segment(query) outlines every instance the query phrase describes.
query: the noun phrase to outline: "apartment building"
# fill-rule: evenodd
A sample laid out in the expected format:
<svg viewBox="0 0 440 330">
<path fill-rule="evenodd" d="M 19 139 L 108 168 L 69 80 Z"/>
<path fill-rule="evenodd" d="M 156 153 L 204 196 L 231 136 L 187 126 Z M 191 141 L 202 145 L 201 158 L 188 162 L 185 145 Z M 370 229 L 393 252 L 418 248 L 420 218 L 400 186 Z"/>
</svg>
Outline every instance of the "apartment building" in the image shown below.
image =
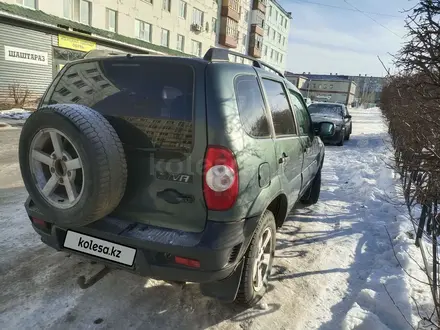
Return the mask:
<svg viewBox="0 0 440 330">
<path fill-rule="evenodd" d="M 163 54 L 185 56 L 202 56 L 210 47 L 214 46 L 217 31 L 219 8 L 216 0 L 68 0 L 0 0 L 0 101 L 8 96 L 8 86 L 16 82 L 29 88 L 35 97 L 40 97 L 56 73 L 69 61 L 83 57 L 90 50 L 101 49 L 137 53 Z"/>
<path fill-rule="evenodd" d="M 267 63 L 284 72 L 286 65 L 288 46 L 288 42 L 290 30 L 290 21 L 292 17 L 290 12 L 287 12 L 276 0 L 268 0 L 267 5 L 265 19 L 265 32 L 263 44 L 262 60 Z"/>
<path fill-rule="evenodd" d="M 283 7 L 274 0 L 221 0 L 220 23 L 220 28 L 217 40 L 217 46 L 228 48 L 241 53 L 260 59 L 266 62 L 282 72 L 284 72 L 286 64 L 288 39 L 290 28 L 291 13 L 282 8 Z"/>
<path fill-rule="evenodd" d="M 385 78 L 381 77 L 375 77 L 361 74 L 357 75 L 345 75 L 336 73 L 324 74 L 317 74 L 302 72 L 304 73 L 297 73 L 285 72 L 286 76 L 289 80 L 299 76 L 312 81 L 327 81 L 325 80 L 334 81 L 352 81 L 356 84 L 356 88 L 354 98 L 354 103 L 358 105 L 366 103 L 376 103 L 380 102 L 382 91 L 383 85 Z"/>
<path fill-rule="evenodd" d="M 332 102 L 341 103 L 350 106 L 355 102 L 356 94 L 358 89 L 355 81 L 350 76 L 328 75 L 317 75 L 302 73 L 304 74 L 296 74 L 289 72 L 285 72 L 286 78 L 299 88 L 303 96 L 317 102 Z"/>
</svg>

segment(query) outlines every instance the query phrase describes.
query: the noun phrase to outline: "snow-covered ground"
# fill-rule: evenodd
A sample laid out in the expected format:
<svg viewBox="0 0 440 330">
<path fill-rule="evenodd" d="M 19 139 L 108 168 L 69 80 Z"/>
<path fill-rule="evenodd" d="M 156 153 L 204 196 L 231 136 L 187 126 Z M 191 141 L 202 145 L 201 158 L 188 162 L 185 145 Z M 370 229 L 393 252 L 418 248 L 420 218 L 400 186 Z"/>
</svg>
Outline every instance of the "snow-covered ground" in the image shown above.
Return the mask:
<svg viewBox="0 0 440 330">
<path fill-rule="evenodd" d="M 398 181 L 388 167 L 392 153 L 379 109 L 352 110 L 354 124 L 352 137 L 343 147 L 327 146 L 323 173 L 323 184 L 320 202 L 314 206 L 295 210 L 279 233 L 275 263 L 268 293 L 259 308 L 241 310 L 202 296 L 197 285 L 190 284 L 182 290 L 162 282 L 143 278 L 120 271 L 113 272 L 88 290 L 82 291 L 75 283 L 77 276 L 90 273 L 100 268 L 76 256 L 56 252 L 42 244 L 32 230 L 24 212 L 23 204 L 26 194 L 22 186 L 16 156 L 17 142 L 19 131 L 0 131 L 0 252 L 0 329 L 208 329 L 309 329 L 332 330 L 342 329 L 381 330 L 400 330 L 411 329 L 407 321 L 416 328 L 420 319 L 414 301 L 418 304 L 421 316 L 430 316 L 432 309 L 429 287 L 407 276 L 395 259 L 386 228 L 390 234 L 394 248 L 401 264 L 410 275 L 426 283 L 426 277 L 409 255 L 422 265 L 420 254 L 409 235 L 411 228 L 397 194 Z"/>
<path fill-rule="evenodd" d="M 0 110 L 0 119 L 14 119 L 18 120 L 22 119 L 26 119 L 30 116 L 31 112 L 23 109 L 17 108 L 12 108 L 14 109 L 6 110 Z"/>
</svg>

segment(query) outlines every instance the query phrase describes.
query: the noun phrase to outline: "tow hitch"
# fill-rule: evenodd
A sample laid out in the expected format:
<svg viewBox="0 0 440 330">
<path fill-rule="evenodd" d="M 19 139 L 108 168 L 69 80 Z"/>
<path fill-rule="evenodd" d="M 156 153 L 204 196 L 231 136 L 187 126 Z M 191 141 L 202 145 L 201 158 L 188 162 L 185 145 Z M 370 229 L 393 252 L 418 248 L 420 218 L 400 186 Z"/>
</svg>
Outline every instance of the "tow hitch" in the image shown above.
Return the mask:
<svg viewBox="0 0 440 330">
<path fill-rule="evenodd" d="M 86 289 L 94 285 L 111 271 L 111 269 L 106 266 L 104 268 L 88 279 L 87 283 L 85 277 L 86 276 L 82 276 L 78 277 L 77 282 L 81 289 Z"/>
</svg>

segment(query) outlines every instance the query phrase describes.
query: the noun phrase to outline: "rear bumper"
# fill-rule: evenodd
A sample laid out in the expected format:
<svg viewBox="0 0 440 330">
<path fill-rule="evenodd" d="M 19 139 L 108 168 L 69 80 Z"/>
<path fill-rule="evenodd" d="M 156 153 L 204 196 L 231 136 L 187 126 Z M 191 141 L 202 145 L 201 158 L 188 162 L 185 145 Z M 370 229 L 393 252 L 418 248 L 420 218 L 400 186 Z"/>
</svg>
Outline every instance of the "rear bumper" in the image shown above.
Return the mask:
<svg viewBox="0 0 440 330">
<path fill-rule="evenodd" d="M 77 228 L 62 228 L 53 224 L 47 224 L 45 228 L 31 222 L 34 229 L 41 237 L 42 242 L 57 250 L 77 254 L 106 265 L 111 268 L 122 269 L 143 276 L 161 280 L 206 283 L 224 279 L 233 272 L 243 255 L 249 243 L 258 221 L 259 217 L 250 218 L 226 223 L 207 221 L 204 231 L 200 233 L 192 233 L 155 227 L 114 218 L 107 217 L 88 226 Z M 79 233 L 136 249 L 136 253 L 133 265 L 131 267 L 112 261 L 63 247 L 68 229 Z M 197 260 L 201 263 L 199 268 L 191 268 L 187 266 L 176 264 L 174 260 L 175 256 Z M 27 200 L 25 206 L 29 216 L 44 220 L 42 215 L 29 199 Z"/>
</svg>

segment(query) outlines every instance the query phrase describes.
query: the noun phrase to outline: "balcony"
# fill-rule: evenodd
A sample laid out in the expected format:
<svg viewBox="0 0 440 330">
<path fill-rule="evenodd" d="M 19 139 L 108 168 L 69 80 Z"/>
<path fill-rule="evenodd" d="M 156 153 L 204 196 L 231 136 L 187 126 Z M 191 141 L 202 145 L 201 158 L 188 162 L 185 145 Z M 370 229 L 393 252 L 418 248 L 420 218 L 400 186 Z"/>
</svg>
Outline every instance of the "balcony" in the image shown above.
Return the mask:
<svg viewBox="0 0 440 330">
<path fill-rule="evenodd" d="M 236 36 L 232 36 L 232 35 L 220 32 L 219 37 L 219 43 L 224 46 L 230 48 L 237 48 L 238 43 L 238 39 Z"/>
<path fill-rule="evenodd" d="M 222 0 L 221 16 L 224 17 L 228 17 L 232 19 L 237 22 L 239 22 L 240 18 L 240 9 L 239 2 L 236 0 Z"/>
<path fill-rule="evenodd" d="M 253 57 L 257 58 L 261 58 L 262 54 L 262 43 L 263 39 L 262 36 L 259 35 L 255 33 L 251 33 L 249 40 L 249 43 L 248 54 Z"/>
<path fill-rule="evenodd" d="M 253 47 L 249 46 L 248 53 L 251 56 L 255 58 L 261 58 L 261 49 L 257 48 L 258 47 Z"/>
<path fill-rule="evenodd" d="M 256 24 L 252 24 L 251 27 L 251 33 L 254 33 L 260 35 L 260 36 L 264 36 L 264 30 L 260 25 Z"/>
<path fill-rule="evenodd" d="M 263 13 L 267 12 L 266 11 L 266 1 L 258 0 L 253 0 L 252 10 L 259 10 Z"/>
</svg>

